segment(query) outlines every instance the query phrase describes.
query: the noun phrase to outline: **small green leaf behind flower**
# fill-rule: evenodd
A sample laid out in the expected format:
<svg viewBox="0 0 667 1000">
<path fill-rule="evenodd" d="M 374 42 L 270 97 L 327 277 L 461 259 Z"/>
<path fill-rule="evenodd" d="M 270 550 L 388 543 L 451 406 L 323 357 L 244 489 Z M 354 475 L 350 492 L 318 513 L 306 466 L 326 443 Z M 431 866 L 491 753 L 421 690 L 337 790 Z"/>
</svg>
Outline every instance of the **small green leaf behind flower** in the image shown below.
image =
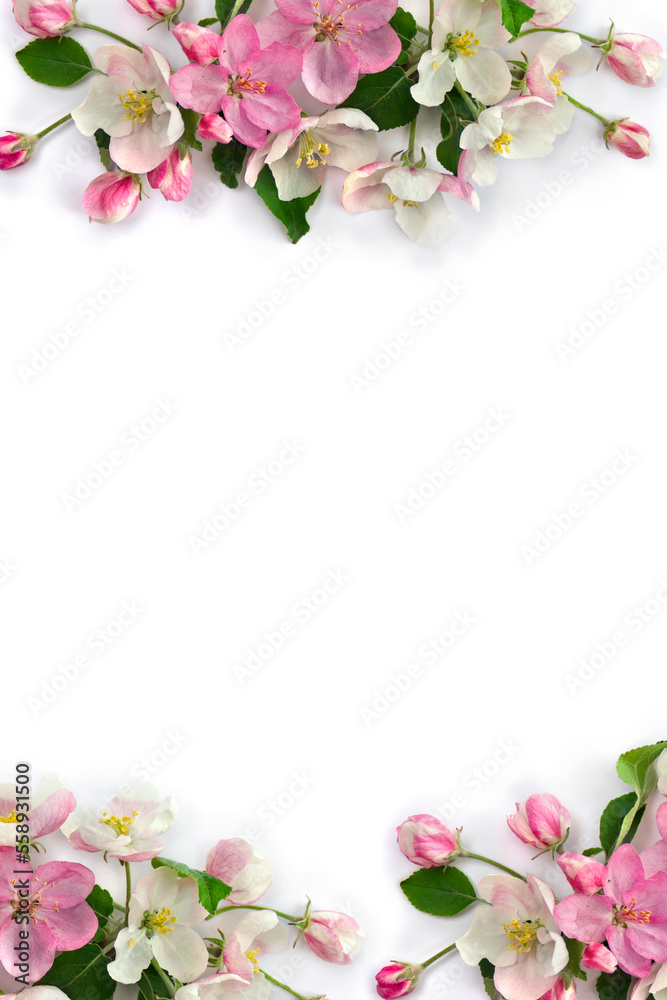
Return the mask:
<svg viewBox="0 0 667 1000">
<path fill-rule="evenodd" d="M 523 25 L 535 15 L 535 8 L 528 5 L 520 0 L 499 0 L 502 13 L 502 21 L 504 26 L 514 38 L 520 33 Z"/>
<path fill-rule="evenodd" d="M 243 166 L 248 147 L 233 137 L 229 143 L 217 143 L 214 147 L 211 154 L 214 167 L 219 174 L 222 183 L 233 189 L 238 187 L 239 182 L 238 178 Z"/>
<path fill-rule="evenodd" d="M 309 231 L 310 227 L 306 217 L 307 212 L 320 194 L 321 188 L 307 196 L 286 201 L 282 201 L 279 197 L 273 175 L 269 166 L 264 166 L 258 176 L 254 189 L 275 217 L 284 225 L 291 243 L 296 243 Z"/>
<path fill-rule="evenodd" d="M 365 75 L 359 81 L 355 89 L 338 107 L 355 108 L 365 112 L 375 123 L 380 130 L 388 130 L 409 124 L 417 117 L 419 106 L 412 97 L 410 92 L 412 83 L 400 66 L 393 65 L 381 72 Z"/>
<path fill-rule="evenodd" d="M 199 900 L 202 906 L 211 914 L 215 913 L 218 904 L 228 896 L 232 890 L 231 887 L 207 872 L 193 869 L 183 863 L 160 857 L 154 857 L 151 862 L 153 868 L 166 867 L 174 869 L 180 877 L 191 877 L 197 882 L 199 894 Z"/>
<path fill-rule="evenodd" d="M 477 900 L 475 889 L 465 874 L 455 867 L 449 866 L 444 868 L 438 867 L 417 870 L 411 876 L 400 883 L 404 893 L 414 907 L 423 912 L 439 916 L 453 916 L 465 910 Z"/>
</svg>

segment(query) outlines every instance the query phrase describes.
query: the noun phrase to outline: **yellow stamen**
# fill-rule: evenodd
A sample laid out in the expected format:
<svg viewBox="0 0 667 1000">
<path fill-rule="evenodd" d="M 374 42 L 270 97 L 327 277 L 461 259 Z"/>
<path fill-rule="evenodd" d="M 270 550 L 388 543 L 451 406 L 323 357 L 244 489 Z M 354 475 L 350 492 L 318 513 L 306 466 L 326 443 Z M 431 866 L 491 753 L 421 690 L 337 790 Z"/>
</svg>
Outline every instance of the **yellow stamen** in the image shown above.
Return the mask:
<svg viewBox="0 0 667 1000">
<path fill-rule="evenodd" d="M 118 96 L 122 105 L 126 109 L 127 113 L 123 119 L 131 121 L 133 125 L 138 123 L 142 124 L 146 122 L 148 115 L 152 113 L 152 103 L 157 95 L 154 91 L 138 91 L 129 89 L 125 92 L 120 92 Z"/>
<path fill-rule="evenodd" d="M 520 921 L 516 919 L 512 919 L 509 923 L 505 923 L 503 926 L 509 940 L 508 948 L 518 954 L 530 952 L 537 939 L 537 930 L 542 926 L 540 922 L 528 920 Z"/>
<path fill-rule="evenodd" d="M 564 92 L 562 83 L 562 79 L 563 71 L 561 70 L 551 75 L 549 79 L 556 87 L 557 92 L 557 96 L 562 96 Z"/>
<path fill-rule="evenodd" d="M 480 40 L 474 36 L 474 32 L 468 29 L 465 33 L 461 34 L 456 38 L 452 40 L 451 44 L 458 54 L 467 57 L 469 57 L 477 54 L 477 49 L 472 47 L 480 43 Z"/>
<path fill-rule="evenodd" d="M 629 922 L 634 923 L 641 923 L 648 924 L 650 921 L 651 910 L 642 910 L 638 911 L 635 909 L 636 901 L 633 897 L 629 906 L 622 906 L 615 908 L 614 917 L 614 922 L 626 928 Z"/>
<path fill-rule="evenodd" d="M 300 135 L 299 140 L 300 146 L 299 155 L 296 161 L 296 168 L 300 167 L 302 162 L 305 160 L 306 165 L 310 170 L 326 164 L 326 156 L 330 154 L 331 150 L 328 144 L 318 141 L 314 134 L 310 132 L 305 132 Z"/>
<path fill-rule="evenodd" d="M 506 131 L 502 131 L 498 137 L 494 141 L 491 145 L 493 152 L 497 154 L 507 155 L 509 148 L 514 136 Z"/>
<path fill-rule="evenodd" d="M 17 823 L 17 812 L 14 808 L 8 815 L 7 817 L 0 816 L 0 823 Z"/>
<path fill-rule="evenodd" d="M 171 915 L 171 910 L 163 906 L 162 910 L 144 914 L 143 926 L 150 930 L 164 934 L 170 933 L 174 931 L 174 927 L 168 925 L 176 922 L 176 917 Z"/>
<path fill-rule="evenodd" d="M 105 811 L 102 817 L 98 823 L 107 825 L 116 831 L 119 835 L 128 835 L 133 822 L 138 813 L 135 809 L 131 816 L 118 817 L 114 815 L 108 817 Z"/>
<path fill-rule="evenodd" d="M 258 955 L 260 950 L 261 949 L 257 948 L 253 950 L 246 953 L 246 957 L 249 959 L 253 966 L 253 974 L 259 974 L 260 972 Z"/>
</svg>

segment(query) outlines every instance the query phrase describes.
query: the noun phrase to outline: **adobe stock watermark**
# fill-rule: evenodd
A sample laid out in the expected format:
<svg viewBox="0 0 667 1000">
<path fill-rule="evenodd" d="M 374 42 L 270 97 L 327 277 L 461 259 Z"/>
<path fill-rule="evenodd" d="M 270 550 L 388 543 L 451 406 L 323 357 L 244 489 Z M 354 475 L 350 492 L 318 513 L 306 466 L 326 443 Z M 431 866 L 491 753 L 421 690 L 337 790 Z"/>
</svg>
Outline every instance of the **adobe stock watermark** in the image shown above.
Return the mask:
<svg viewBox="0 0 667 1000">
<path fill-rule="evenodd" d="M 363 360 L 361 369 L 356 373 L 351 374 L 349 378 L 356 395 L 360 395 L 380 378 L 382 374 L 394 365 L 415 342 L 415 336 L 426 332 L 432 324 L 446 314 L 447 308 L 457 301 L 462 294 L 467 290 L 467 286 L 458 278 L 447 279 L 439 291 L 435 292 L 427 303 L 423 304 L 409 315 L 405 328 L 391 338 L 381 341 L 377 352 Z"/>
<path fill-rule="evenodd" d="M 72 318 L 58 330 L 51 332 L 39 347 L 32 348 L 30 358 L 18 365 L 17 370 L 23 384 L 27 386 L 38 376 L 48 369 L 71 345 L 117 298 L 136 278 L 123 266 L 114 270 L 103 286 L 79 301 L 74 308 Z"/>
<path fill-rule="evenodd" d="M 595 643 L 593 651 L 578 659 L 576 671 L 565 674 L 565 683 L 571 695 L 577 694 L 593 679 L 598 676 L 627 644 L 639 634 L 661 614 L 667 606 L 667 579 L 663 576 L 650 596 L 632 607 L 623 615 L 619 626 L 606 638 Z"/>
<path fill-rule="evenodd" d="M 0 557 L 0 588 L 8 583 L 9 580 L 14 578 L 14 577 L 18 571 L 18 568 L 9 556 Z"/>
<path fill-rule="evenodd" d="M 330 237 L 318 241 L 308 254 L 281 274 L 278 284 L 268 292 L 253 300 L 251 308 L 243 315 L 237 319 L 234 330 L 223 331 L 222 340 L 231 355 L 244 344 L 263 326 L 265 322 L 284 306 L 303 284 L 312 278 L 341 246 Z"/>
<path fill-rule="evenodd" d="M 383 687 L 375 690 L 368 704 L 359 707 L 359 712 L 362 720 L 367 727 L 387 713 L 392 706 L 402 699 L 426 673 L 425 667 L 430 668 L 440 663 L 477 622 L 476 616 L 465 610 L 453 614 L 446 626 L 434 637 L 422 643 L 410 663 L 400 671 L 392 673 Z"/>
<path fill-rule="evenodd" d="M 218 509 L 201 523 L 197 532 L 188 536 L 188 542 L 194 554 L 198 556 L 221 538 L 224 533 L 274 484 L 283 477 L 285 473 L 306 451 L 305 446 L 293 439 L 283 441 L 280 451 L 271 459 L 254 470 L 247 479 L 244 487 L 218 505 Z"/>
<path fill-rule="evenodd" d="M 40 688 L 27 698 L 27 705 L 34 716 L 38 716 L 61 697 L 84 673 L 119 641 L 135 624 L 145 612 L 143 607 L 135 600 L 127 600 L 122 602 L 112 618 L 88 634 L 83 641 L 81 650 L 59 666 L 49 679 L 42 681 Z"/>
<path fill-rule="evenodd" d="M 233 674 L 241 685 L 256 675 L 287 643 L 325 607 L 329 604 L 333 596 L 339 593 L 352 578 L 344 571 L 338 568 L 328 570 L 322 582 L 306 596 L 300 598 L 292 604 L 289 616 L 274 628 L 262 633 L 259 643 L 247 648 L 244 656 L 232 665 Z"/>
<path fill-rule="evenodd" d="M 103 457 L 95 461 L 90 470 L 77 477 L 70 491 L 61 493 L 61 500 L 68 515 L 77 510 L 99 490 L 135 454 L 142 449 L 158 430 L 180 408 L 180 404 L 174 402 L 170 399 L 158 397 L 154 400 L 150 410 L 146 415 L 122 432 L 117 445 Z"/>
<path fill-rule="evenodd" d="M 626 304 L 636 296 L 667 263 L 667 250 L 663 247 L 653 247 L 641 263 L 631 271 L 626 271 L 623 276 L 614 282 L 611 293 L 592 308 L 586 310 L 585 318 L 577 324 L 570 325 L 567 336 L 555 342 L 555 350 L 560 360 L 566 363 L 579 353 L 605 326 L 611 317 L 618 315 Z"/>
<path fill-rule="evenodd" d="M 478 794 L 492 781 L 497 777 L 501 770 L 506 765 L 522 752 L 521 746 L 511 737 L 500 741 L 492 753 L 465 773 L 461 779 L 460 786 L 448 799 L 442 801 L 434 807 L 434 814 L 447 824 L 451 823 L 469 803 L 470 799 Z"/>
<path fill-rule="evenodd" d="M 472 431 L 462 436 L 452 447 L 448 456 L 440 461 L 435 468 L 426 473 L 415 486 L 411 487 L 402 502 L 394 502 L 393 509 L 402 525 L 417 513 L 471 461 L 497 434 L 511 420 L 511 413 L 502 405 L 489 408 L 486 415 Z"/>
<path fill-rule="evenodd" d="M 300 769 L 292 772 L 284 787 L 276 794 L 267 799 L 256 811 L 254 820 L 244 831 L 243 837 L 252 843 L 264 836 L 266 830 L 272 829 L 286 813 L 292 809 L 294 805 L 301 801 L 317 783 L 317 779 L 308 771 Z"/>
<path fill-rule="evenodd" d="M 534 222 L 558 200 L 572 185 L 576 181 L 577 177 L 587 170 L 598 158 L 601 154 L 607 152 L 604 141 L 599 137 L 589 144 L 581 147 L 573 152 L 569 161 L 572 169 L 565 169 L 559 172 L 558 176 L 542 183 L 541 187 L 533 197 L 526 201 L 523 213 L 514 213 L 511 218 L 516 232 L 520 232 Z"/>
<path fill-rule="evenodd" d="M 532 566 L 552 549 L 553 545 L 579 521 L 617 484 L 638 461 L 638 457 L 629 450 L 618 448 L 610 463 L 599 473 L 586 480 L 578 490 L 577 497 L 568 503 L 565 508 L 551 515 L 547 523 L 534 533 L 530 542 L 522 545 L 520 551 L 528 567 Z"/>
</svg>

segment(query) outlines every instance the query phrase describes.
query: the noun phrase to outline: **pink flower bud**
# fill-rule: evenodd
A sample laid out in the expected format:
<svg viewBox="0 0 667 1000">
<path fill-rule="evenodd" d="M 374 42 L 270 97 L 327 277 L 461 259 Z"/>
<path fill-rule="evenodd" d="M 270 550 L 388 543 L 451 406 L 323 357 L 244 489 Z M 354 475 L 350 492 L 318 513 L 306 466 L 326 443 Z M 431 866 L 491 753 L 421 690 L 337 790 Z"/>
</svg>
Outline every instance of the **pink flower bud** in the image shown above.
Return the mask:
<svg viewBox="0 0 667 1000">
<path fill-rule="evenodd" d="M 600 943 L 588 944 L 584 950 L 582 956 L 582 965 L 588 969 L 599 970 L 609 973 L 613 972 L 617 968 L 618 964 L 617 959 L 607 947 Z"/>
<path fill-rule="evenodd" d="M 397 841 L 402 852 L 413 864 L 427 868 L 444 866 L 459 856 L 460 850 L 456 836 L 436 818 L 427 814 L 419 814 L 410 817 L 397 828 Z"/>
<path fill-rule="evenodd" d="M 197 132 L 201 139 L 211 140 L 222 143 L 229 143 L 233 136 L 233 131 L 226 121 L 218 113 L 209 113 L 202 116 L 199 122 Z"/>
<path fill-rule="evenodd" d="M 608 875 L 606 866 L 591 858 L 579 854 L 566 852 L 557 858 L 557 862 L 574 891 L 588 895 L 594 894 L 607 883 Z"/>
<path fill-rule="evenodd" d="M 657 78 L 663 74 L 665 55 L 659 43 L 651 37 L 637 34 L 619 34 L 612 37 L 606 53 L 609 64 L 616 75 L 629 84 L 641 87 L 653 87 Z"/>
<path fill-rule="evenodd" d="M 376 976 L 377 992 L 384 1000 L 392 1000 L 406 995 L 413 991 L 418 981 L 418 970 L 409 964 L 401 963 L 393 963 L 382 968 Z"/>
<path fill-rule="evenodd" d="M 607 146 L 611 145 L 628 157 L 635 160 L 647 157 L 650 152 L 650 133 L 642 126 L 627 119 L 610 123 L 604 131 L 604 138 Z"/>
<path fill-rule="evenodd" d="M 83 207 L 89 216 L 90 222 L 111 223 L 121 221 L 131 215 L 138 205 L 141 195 L 141 183 L 138 177 L 132 173 L 110 171 L 95 178 L 89 185 L 84 194 Z"/>
<path fill-rule="evenodd" d="M 304 937 L 311 950 L 320 958 L 333 964 L 344 965 L 350 964 L 353 956 L 359 952 L 363 933 L 357 922 L 351 917 L 341 913 L 330 911 L 315 911 L 308 916 L 304 931 Z"/>
<path fill-rule="evenodd" d="M 13 9 L 15 18 L 19 25 L 27 32 L 40 38 L 55 37 L 66 33 L 76 23 L 75 0 L 13 0 Z"/>
<path fill-rule="evenodd" d="M 554 796 L 548 793 L 531 795 L 525 802 L 516 804 L 517 813 L 506 818 L 510 828 L 521 841 L 540 850 L 546 850 L 563 843 L 567 836 L 571 821 L 570 814 Z"/>
<path fill-rule="evenodd" d="M 193 176 L 192 161 L 191 153 L 187 149 L 182 157 L 178 145 L 173 148 L 169 156 L 157 167 L 147 173 L 147 178 L 152 188 L 159 189 L 166 200 L 178 202 L 183 200 L 191 192 Z"/>
<path fill-rule="evenodd" d="M 157 21 L 172 17 L 181 10 L 184 4 L 184 0 L 128 0 L 131 6 L 139 13 Z"/>
<path fill-rule="evenodd" d="M 21 133 L 8 133 L 7 135 L 0 137 L 0 170 L 8 170 L 22 165 L 30 159 L 34 151 L 37 139 Z"/>
<path fill-rule="evenodd" d="M 174 26 L 172 33 L 175 36 L 189 61 L 201 65 L 208 65 L 218 59 L 221 54 L 223 45 L 221 36 L 210 29 L 195 24 L 182 22 Z"/>
</svg>

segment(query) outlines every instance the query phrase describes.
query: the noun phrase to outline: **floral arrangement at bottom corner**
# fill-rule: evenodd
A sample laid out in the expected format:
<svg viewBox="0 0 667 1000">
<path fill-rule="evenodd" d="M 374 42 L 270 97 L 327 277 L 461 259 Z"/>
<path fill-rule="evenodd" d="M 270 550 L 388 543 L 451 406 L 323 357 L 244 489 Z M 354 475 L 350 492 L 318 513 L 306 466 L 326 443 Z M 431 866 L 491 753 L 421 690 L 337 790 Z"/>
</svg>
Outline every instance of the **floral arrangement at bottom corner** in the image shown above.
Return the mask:
<svg viewBox="0 0 667 1000">
<path fill-rule="evenodd" d="M 438 11 L 430 0 L 424 26 L 392 0 L 275 0 L 275 10 L 254 23 L 247 13 L 253 0 L 212 0 L 212 15 L 195 24 L 185 20 L 184 0 L 124 0 L 153 27 L 159 23 L 175 37 L 189 63 L 174 71 L 161 51 L 79 18 L 75 0 L 12 0 L 16 21 L 36 38 L 17 53 L 18 62 L 34 81 L 64 88 L 94 73 L 86 100 L 54 123 L 32 134 L 12 132 L 0 138 L 0 170 L 26 164 L 45 135 L 71 121 L 84 136 L 95 136 L 105 172 L 90 182 L 82 204 L 92 222 L 119 222 L 133 213 L 149 185 L 170 201 L 185 200 L 193 184 L 193 157 L 207 144 L 223 184 L 236 189 L 241 173 L 295 242 L 310 229 L 306 216 L 321 191 L 327 165 L 347 170 L 341 202 L 349 213 L 389 209 L 403 232 L 418 243 L 434 244 L 451 229 L 446 194 L 480 209 L 477 188 L 495 182 L 499 160 L 546 156 L 558 135 L 568 130 L 576 108 L 600 121 L 604 142 L 634 160 L 649 155 L 648 129 L 624 117 L 609 118 L 582 103 L 565 89 L 565 78 L 590 68 L 592 51 L 629 85 L 651 88 L 663 71 L 664 53 L 658 41 L 640 34 L 610 31 L 599 38 L 560 26 L 577 8 L 574 0 L 444 0 Z M 378 131 L 409 127 L 407 146 L 379 160 Z M 70 34 L 76 30 L 106 34 L 114 41 L 98 48 L 92 57 Z M 302 109 L 287 89 L 300 78 L 314 105 Z M 418 123 L 426 136 L 427 151 L 419 142 Z"/>
<path fill-rule="evenodd" d="M 419 869 L 401 883 L 402 891 L 418 910 L 438 916 L 453 916 L 478 903 L 471 925 L 461 937 L 421 963 L 393 962 L 376 974 L 377 993 L 386 1000 L 406 996 L 416 988 L 425 970 L 455 952 L 466 965 L 479 967 L 484 990 L 491 1000 L 576 1000 L 577 984 L 597 972 L 596 989 L 601 1000 L 667 1000 L 667 800 L 658 804 L 656 818 L 660 840 L 641 852 L 632 843 L 646 814 L 648 802 L 656 789 L 667 798 L 667 745 L 666 741 L 622 753 L 617 763 L 617 774 L 632 790 L 612 800 L 603 811 L 599 826 L 600 844 L 576 853 L 563 850 L 572 821 L 569 812 L 552 794 L 535 794 L 516 806 L 516 813 L 507 817 L 509 828 L 523 843 L 539 852 L 533 858 L 549 855 L 573 891 L 559 900 L 543 879 L 514 871 L 500 862 L 472 852 L 462 843 L 461 828 L 454 833 L 433 815 L 413 815 L 397 828 L 400 850 Z M 481 878 L 476 888 L 454 861 L 471 858 L 500 870 Z"/>
<path fill-rule="evenodd" d="M 313 910 L 309 900 L 303 915 L 291 915 L 257 902 L 271 887 L 270 861 L 242 838 L 222 839 L 210 849 L 202 870 L 160 856 L 165 846 L 158 838 L 174 824 L 178 813 L 172 797 L 161 801 L 155 787 L 142 780 L 125 787 L 103 808 L 81 807 L 53 773 L 45 776 L 32 794 L 19 765 L 15 784 L 0 784 L 0 963 L 16 981 L 16 992 L 5 995 L 7 1000 L 111 1000 L 119 984 L 134 985 L 141 1000 L 220 1000 L 266 1000 L 276 988 L 300 1000 L 310 1000 L 282 979 L 291 980 L 300 963 L 284 960 L 279 967 L 280 979 L 265 967 L 265 955 L 287 947 L 292 927 L 296 944 L 302 937 L 313 953 L 326 962 L 347 966 L 359 949 L 363 933 L 354 918 L 338 912 Z M 96 883 L 95 874 L 84 864 L 40 858 L 31 862 L 30 850 L 48 852 L 41 840 L 61 831 L 75 850 L 101 853 L 118 882 L 121 899 Z"/>
</svg>

